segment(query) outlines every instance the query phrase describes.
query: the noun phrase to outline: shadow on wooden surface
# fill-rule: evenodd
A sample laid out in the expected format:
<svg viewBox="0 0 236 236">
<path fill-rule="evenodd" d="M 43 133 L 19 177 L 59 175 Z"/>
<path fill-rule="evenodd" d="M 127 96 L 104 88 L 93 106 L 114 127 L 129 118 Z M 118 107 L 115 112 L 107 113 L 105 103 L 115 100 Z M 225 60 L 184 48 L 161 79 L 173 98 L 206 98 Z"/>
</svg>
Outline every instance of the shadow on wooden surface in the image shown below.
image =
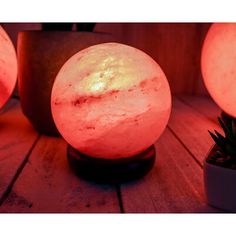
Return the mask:
<svg viewBox="0 0 236 236">
<path fill-rule="evenodd" d="M 8 189 L 9 193 L 7 197 L 0 208 L 0 212 L 48 212 L 53 213 L 60 212 L 67 213 L 71 212 L 78 213 L 90 212 L 94 213 L 101 212 L 105 213 L 112 212 L 138 213 L 187 212 L 191 213 L 198 212 L 222 212 L 206 204 L 205 196 L 203 187 L 202 164 L 206 154 L 213 143 L 207 132 L 208 129 L 220 129 L 214 121 L 218 115 L 219 109 L 207 97 L 197 97 L 181 96 L 180 99 L 174 97 L 172 113 L 168 126 L 160 139 L 156 142 L 157 154 L 155 166 L 151 172 L 141 180 L 120 185 L 121 186 L 95 184 L 78 178 L 70 169 L 66 158 L 66 142 L 60 138 L 41 136 L 31 153 L 27 162 L 11 189 L 8 188 L 19 167 L 22 163 L 37 137 L 36 133 L 22 114 L 18 103 L 10 101 L 12 103 L 0 117 L 0 159 L 1 163 L 0 172 L 0 193 L 3 194 Z"/>
</svg>

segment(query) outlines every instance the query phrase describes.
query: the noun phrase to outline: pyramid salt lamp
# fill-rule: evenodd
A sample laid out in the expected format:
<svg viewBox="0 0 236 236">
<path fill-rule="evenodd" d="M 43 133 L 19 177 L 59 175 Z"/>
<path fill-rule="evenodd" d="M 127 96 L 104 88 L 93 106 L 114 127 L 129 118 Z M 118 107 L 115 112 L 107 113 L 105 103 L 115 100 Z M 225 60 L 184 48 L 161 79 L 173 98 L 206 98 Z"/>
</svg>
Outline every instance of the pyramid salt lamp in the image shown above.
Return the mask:
<svg viewBox="0 0 236 236">
<path fill-rule="evenodd" d="M 69 144 L 68 151 L 69 163 L 80 176 L 97 181 L 118 182 L 134 179 L 144 175 L 154 166 L 155 154 L 154 144 L 165 128 L 169 118 L 171 107 L 171 97 L 169 85 L 165 76 L 159 65 L 150 57 L 142 51 L 126 45 L 115 43 L 105 43 L 90 47 L 79 52 L 69 59 L 60 70 L 53 85 L 51 100 L 52 113 L 56 125 L 60 133 Z"/>
<path fill-rule="evenodd" d="M 15 49 L 10 39 L 7 34 L 1 26 L 0 27 L 0 110 L 10 97 L 14 89 L 16 83 L 17 77 L 17 61 L 16 56 Z"/>
<path fill-rule="evenodd" d="M 202 52 L 201 64 L 204 81 L 208 91 L 214 100 L 222 109 L 225 113 L 232 117 L 236 118 L 236 23 L 214 23 L 211 27 L 207 34 L 203 47 Z"/>
</svg>

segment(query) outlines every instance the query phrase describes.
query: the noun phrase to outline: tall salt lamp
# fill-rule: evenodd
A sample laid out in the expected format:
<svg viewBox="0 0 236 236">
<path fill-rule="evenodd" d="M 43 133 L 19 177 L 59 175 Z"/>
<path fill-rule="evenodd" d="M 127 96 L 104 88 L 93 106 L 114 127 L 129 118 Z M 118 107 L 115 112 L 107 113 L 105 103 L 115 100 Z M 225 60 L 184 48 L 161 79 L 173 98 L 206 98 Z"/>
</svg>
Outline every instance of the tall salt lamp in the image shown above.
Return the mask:
<svg viewBox="0 0 236 236">
<path fill-rule="evenodd" d="M 0 110 L 10 97 L 15 87 L 16 82 L 17 78 L 17 62 L 15 49 L 9 37 L 3 28 L 0 25 Z"/>
<path fill-rule="evenodd" d="M 210 28 L 205 39 L 202 51 L 201 65 L 203 77 L 206 87 L 211 96 L 215 102 L 219 105 L 226 115 L 236 118 L 236 23 L 215 23 Z"/>
<path fill-rule="evenodd" d="M 60 133 L 69 144 L 67 156 L 72 168 L 82 177 L 96 181 L 111 182 L 119 182 L 138 178 L 146 174 L 154 166 L 155 156 L 155 150 L 154 143 L 164 131 L 169 118 L 171 107 L 171 95 L 169 85 L 165 75 L 158 64 L 149 56 L 140 50 L 126 45 L 115 43 L 105 43 L 93 46 L 83 50 L 74 55 L 63 65 L 56 78 L 52 89 L 51 104 L 53 118 Z"/>
</svg>

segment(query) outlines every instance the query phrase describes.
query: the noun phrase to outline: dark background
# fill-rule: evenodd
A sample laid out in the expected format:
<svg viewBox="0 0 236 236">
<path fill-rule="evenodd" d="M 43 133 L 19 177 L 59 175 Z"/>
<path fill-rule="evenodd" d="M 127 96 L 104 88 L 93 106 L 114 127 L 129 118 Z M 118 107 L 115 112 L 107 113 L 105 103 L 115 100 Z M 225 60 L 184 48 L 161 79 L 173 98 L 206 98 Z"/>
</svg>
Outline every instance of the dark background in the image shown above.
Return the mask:
<svg viewBox="0 0 236 236">
<path fill-rule="evenodd" d="M 155 59 L 165 72 L 173 94 L 207 94 L 206 90 L 203 83 L 201 75 L 200 64 L 201 49 L 204 38 L 211 23 L 96 23 L 94 31 L 111 33 L 119 42 L 139 48 Z M 2 25 L 12 39 L 15 46 L 17 42 L 17 35 L 19 31 L 28 30 L 42 30 L 42 23 L 3 23 Z M 76 32 L 76 24 L 73 23 L 72 30 Z"/>
</svg>

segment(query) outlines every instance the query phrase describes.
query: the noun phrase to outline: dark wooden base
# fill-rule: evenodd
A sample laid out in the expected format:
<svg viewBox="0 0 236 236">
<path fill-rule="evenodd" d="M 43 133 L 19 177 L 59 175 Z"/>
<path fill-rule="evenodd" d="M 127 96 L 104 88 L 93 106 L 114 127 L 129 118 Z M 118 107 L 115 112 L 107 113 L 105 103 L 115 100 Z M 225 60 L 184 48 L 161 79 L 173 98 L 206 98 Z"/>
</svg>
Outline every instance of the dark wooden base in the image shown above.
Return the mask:
<svg viewBox="0 0 236 236">
<path fill-rule="evenodd" d="M 111 159 L 113 160 L 108 159 L 98 158 L 87 156 L 81 153 L 69 145 L 68 144 L 67 154 L 68 160 L 71 167 L 75 172 L 78 176 L 88 180 L 100 183 L 118 183 L 125 182 L 137 179 L 142 177 L 148 173 L 152 168 L 155 162 L 156 153 L 155 150 L 155 146 L 153 145 L 140 154 L 132 157 L 127 158 Z"/>
</svg>

